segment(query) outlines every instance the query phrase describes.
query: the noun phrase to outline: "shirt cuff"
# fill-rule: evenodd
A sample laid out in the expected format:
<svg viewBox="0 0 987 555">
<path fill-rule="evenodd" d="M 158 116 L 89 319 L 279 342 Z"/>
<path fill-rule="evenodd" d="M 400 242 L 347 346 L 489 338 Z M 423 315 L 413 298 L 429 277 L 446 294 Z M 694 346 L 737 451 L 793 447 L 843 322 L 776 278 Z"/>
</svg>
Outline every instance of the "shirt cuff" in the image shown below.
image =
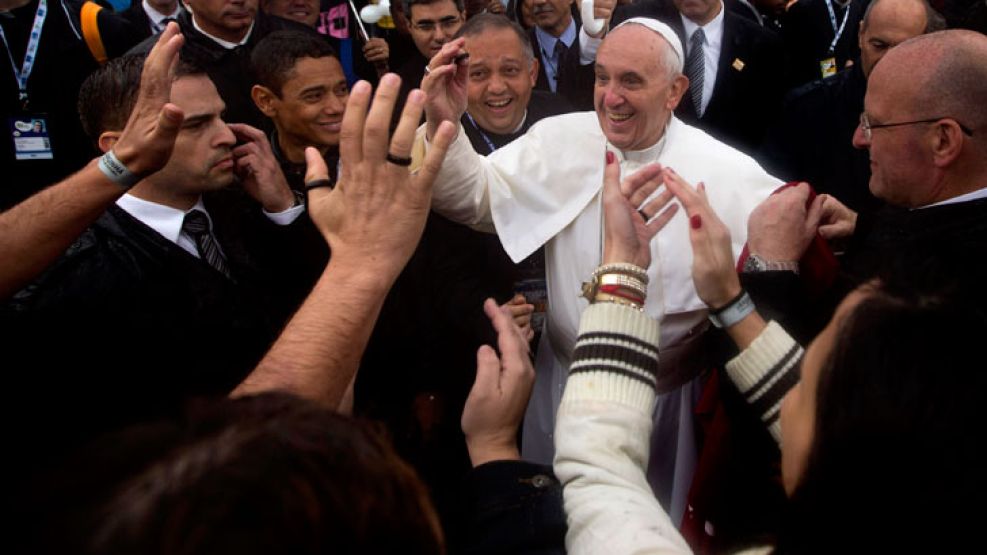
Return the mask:
<svg viewBox="0 0 987 555">
<path fill-rule="evenodd" d="M 264 215 L 275 224 L 281 226 L 286 226 L 292 224 L 305 210 L 305 204 L 300 204 L 298 205 L 277 213 L 272 213 L 262 209 Z"/>
<path fill-rule="evenodd" d="M 580 65 L 589 65 L 594 63 L 597 53 L 597 51 L 602 41 L 602 38 L 594 38 L 589 35 L 581 25 L 580 28 L 579 36 L 580 50 Z"/>
</svg>

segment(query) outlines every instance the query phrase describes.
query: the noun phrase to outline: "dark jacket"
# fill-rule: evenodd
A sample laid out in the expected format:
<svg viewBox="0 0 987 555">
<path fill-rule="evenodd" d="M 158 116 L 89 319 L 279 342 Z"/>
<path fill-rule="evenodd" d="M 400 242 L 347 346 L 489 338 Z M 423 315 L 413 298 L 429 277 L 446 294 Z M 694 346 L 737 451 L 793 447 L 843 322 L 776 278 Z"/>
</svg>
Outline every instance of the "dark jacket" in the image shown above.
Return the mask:
<svg viewBox="0 0 987 555">
<path fill-rule="evenodd" d="M 808 83 L 822 77 L 820 66 L 821 61 L 834 55 L 836 61 L 836 71 L 843 69 L 848 61 L 856 60 L 860 55 L 858 36 L 860 22 L 870 0 L 850 0 L 848 9 L 840 8 L 834 0 L 832 4 L 838 30 L 846 12 L 847 21 L 844 29 L 835 47 L 835 52 L 830 55 L 829 48 L 836 34 L 826 5 L 827 0 L 799 0 L 789 6 L 781 21 L 781 36 L 786 54 L 788 86 L 795 87 Z"/>
<path fill-rule="evenodd" d="M 873 210 L 882 204 L 869 191 L 870 168 L 868 151 L 854 148 L 852 141 L 863 108 L 866 80 L 858 63 L 832 77 L 818 80 L 793 90 L 786 98 L 780 121 L 770 130 L 760 158 L 769 172 L 786 181 L 808 181 L 817 192 L 831 194 L 855 211 Z"/>
<path fill-rule="evenodd" d="M 292 30 L 317 34 L 315 30 L 299 23 L 258 12 L 253 29 L 245 45 L 232 49 L 226 49 L 194 28 L 191 14 L 184 12 L 176 19 L 185 38 L 181 53 L 182 58 L 202 67 L 215 85 L 220 96 L 226 104 L 225 122 L 244 123 L 267 131 L 271 131 L 271 124 L 256 107 L 251 98 L 250 89 L 254 83 L 250 63 L 250 55 L 254 46 L 271 32 L 282 30 Z M 141 42 L 132 52 L 148 53 L 158 39 L 156 35 Z"/>
<path fill-rule="evenodd" d="M 0 109 L 3 115 L 4 137 L 0 143 L 0 163 L 4 171 L 0 193 L 0 211 L 75 172 L 97 155 L 93 140 L 87 137 L 81 126 L 77 104 L 80 85 L 99 66 L 82 37 L 79 15 L 82 3 L 69 0 L 49 0 L 47 16 L 42 29 L 36 63 L 28 81 L 29 103 L 27 113 L 42 114 L 47 118 L 49 136 L 54 156 L 53 160 L 15 160 L 11 131 L 7 118 L 24 112 L 19 98 L 18 89 L 4 44 L 0 40 L 0 59 L 3 67 L 0 71 Z M 0 18 L 0 22 L 11 49 L 10 55 L 20 71 L 38 3 L 34 0 Z M 114 58 L 125 52 L 141 39 L 127 21 L 105 9 L 97 15 L 97 22 L 107 55 Z"/>
<path fill-rule="evenodd" d="M 40 464 L 48 453 L 56 453 L 98 433 L 171 414 L 192 396 L 225 395 L 251 371 L 271 344 L 292 309 L 277 299 L 280 252 L 260 252 L 260 236 L 280 235 L 289 242 L 294 226 L 279 227 L 264 218 L 255 204 L 239 200 L 240 191 L 229 190 L 204 200 L 213 222 L 213 231 L 228 262 L 232 280 L 113 205 L 37 280 L 0 309 L 0 332 L 6 341 L 5 360 L 9 387 L 24 394 L 4 404 L 4 416 L 20 421 L 17 432 Z M 23 420 L 43 397 L 45 415 Z"/>
<path fill-rule="evenodd" d="M 559 70 L 556 94 L 563 98 L 577 110 L 592 110 L 595 76 L 593 64 L 582 65 L 580 59 L 580 35 L 581 21 L 578 14 L 574 14 L 573 19 L 576 30 L 576 37 L 572 44 L 566 51 L 559 63 Z M 529 36 L 535 55 L 539 62 L 539 72 L 534 89 L 552 93 L 541 55 L 541 51 L 534 27 L 529 32 Z"/>
<path fill-rule="evenodd" d="M 774 33 L 728 9 L 723 9 L 723 34 L 714 87 L 706 109 L 701 117 L 697 116 L 689 91 L 685 93 L 675 112 L 680 119 L 703 130 L 718 139 L 749 154 L 755 154 L 760 147 L 768 127 L 776 119 L 783 94 L 782 76 L 783 66 L 780 41 Z M 684 49 L 687 49 L 688 42 L 679 12 L 671 2 L 660 0 L 632 4 L 618 10 L 614 20 L 620 21 L 639 16 L 656 18 L 668 24 L 678 35 Z"/>
</svg>

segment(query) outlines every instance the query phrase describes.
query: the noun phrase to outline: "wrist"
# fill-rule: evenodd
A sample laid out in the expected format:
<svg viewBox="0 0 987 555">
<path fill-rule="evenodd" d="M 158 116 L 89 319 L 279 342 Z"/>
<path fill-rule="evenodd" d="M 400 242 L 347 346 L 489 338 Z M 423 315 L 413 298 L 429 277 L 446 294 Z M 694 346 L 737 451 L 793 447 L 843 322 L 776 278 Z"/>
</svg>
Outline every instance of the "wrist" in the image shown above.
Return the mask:
<svg viewBox="0 0 987 555">
<path fill-rule="evenodd" d="M 504 460 L 521 460 L 519 450 L 515 444 L 502 444 L 488 440 L 472 439 L 467 435 L 467 448 L 471 463 L 474 468 L 490 462 Z"/>
<path fill-rule="evenodd" d="M 754 303 L 746 291 L 741 290 L 740 293 L 724 305 L 718 308 L 711 308 L 708 316 L 710 321 L 715 327 L 728 329 L 748 317 L 754 310 Z"/>
<path fill-rule="evenodd" d="M 276 214 L 298 206 L 304 202 L 301 197 L 285 185 L 281 191 L 269 198 L 264 199 L 261 203 L 264 210 L 269 213 Z"/>
<path fill-rule="evenodd" d="M 799 264 L 798 260 L 793 260 L 782 257 L 769 256 L 751 252 L 744 263 L 743 272 L 748 273 L 752 273 L 772 271 L 789 271 L 799 274 Z"/>
</svg>

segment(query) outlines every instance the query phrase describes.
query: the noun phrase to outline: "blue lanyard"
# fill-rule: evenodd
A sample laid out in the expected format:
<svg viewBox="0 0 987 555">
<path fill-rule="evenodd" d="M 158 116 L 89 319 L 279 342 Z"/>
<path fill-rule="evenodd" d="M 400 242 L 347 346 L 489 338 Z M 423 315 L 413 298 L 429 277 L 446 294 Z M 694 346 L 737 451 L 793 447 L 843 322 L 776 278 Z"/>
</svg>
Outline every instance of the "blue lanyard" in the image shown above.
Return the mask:
<svg viewBox="0 0 987 555">
<path fill-rule="evenodd" d="M 486 143 L 491 151 L 486 154 L 489 154 L 495 151 L 496 147 L 491 140 L 476 123 L 472 117 L 467 111 L 466 115 L 469 121 L 474 128 L 480 135 Z"/>
<path fill-rule="evenodd" d="M 849 1 L 844 11 L 844 16 L 841 24 L 837 27 L 836 15 L 832 4 L 832 0 L 826 0 L 826 5 L 828 10 L 831 23 L 834 33 L 834 37 L 830 45 L 828 52 L 832 55 L 835 51 L 835 48 L 845 28 L 847 21 L 849 18 Z"/>
<path fill-rule="evenodd" d="M 13 58 L 11 47 L 3 30 L 0 26 L 0 37 L 3 41 L 19 88 L 19 99 L 25 107 L 28 98 L 27 87 L 28 81 L 33 69 L 39 45 L 42 28 L 46 17 L 47 9 L 47 0 L 39 0 L 38 6 L 21 69 L 19 70 Z"/>
</svg>

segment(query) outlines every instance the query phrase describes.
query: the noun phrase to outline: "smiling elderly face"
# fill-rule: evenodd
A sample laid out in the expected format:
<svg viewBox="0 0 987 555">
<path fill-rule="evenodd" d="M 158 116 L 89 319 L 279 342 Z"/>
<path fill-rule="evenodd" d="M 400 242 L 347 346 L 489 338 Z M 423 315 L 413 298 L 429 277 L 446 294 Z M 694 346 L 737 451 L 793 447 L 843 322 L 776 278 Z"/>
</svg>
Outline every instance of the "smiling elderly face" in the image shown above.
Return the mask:
<svg viewBox="0 0 987 555">
<path fill-rule="evenodd" d="M 667 42 L 655 32 L 639 24 L 627 24 L 612 31 L 599 47 L 595 68 L 594 104 L 601 128 L 611 144 L 622 150 L 641 150 L 656 144 L 663 134 L 671 113 L 677 105 L 688 85 L 688 80 L 668 65 L 667 57 L 675 55 Z"/>
</svg>

